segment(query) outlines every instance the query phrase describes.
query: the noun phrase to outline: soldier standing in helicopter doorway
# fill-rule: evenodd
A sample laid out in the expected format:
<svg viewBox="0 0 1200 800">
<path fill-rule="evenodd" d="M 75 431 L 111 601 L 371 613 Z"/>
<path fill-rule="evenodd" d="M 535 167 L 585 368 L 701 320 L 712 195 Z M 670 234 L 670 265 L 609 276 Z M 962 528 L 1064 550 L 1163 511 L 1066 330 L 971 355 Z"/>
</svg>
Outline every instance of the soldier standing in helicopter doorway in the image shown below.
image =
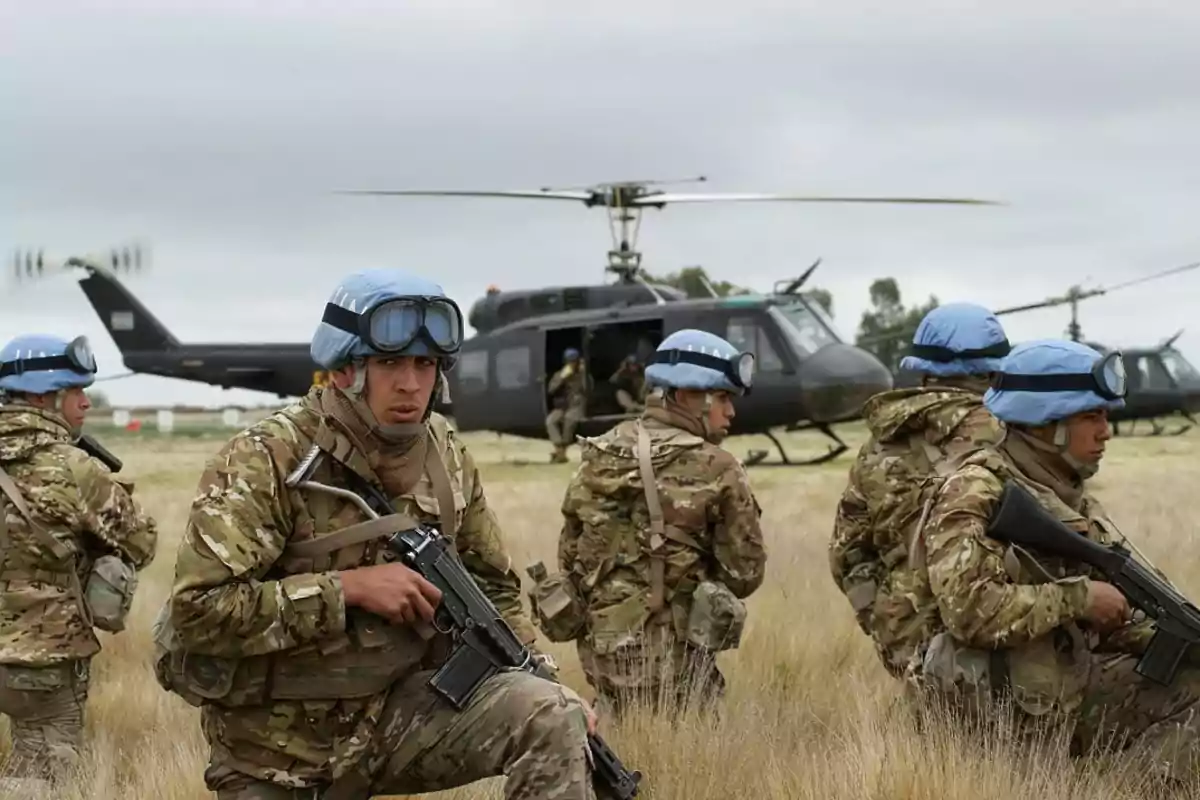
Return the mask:
<svg viewBox="0 0 1200 800">
<path fill-rule="evenodd" d="M 566 450 L 573 441 L 576 427 L 585 417 L 587 393 L 591 387 L 584 363 L 577 348 L 567 348 L 563 355 L 564 365 L 550 378 L 548 390 L 552 408 L 546 419 L 547 432 L 554 449 L 550 459 L 552 463 L 565 463 L 567 459 Z"/>
</svg>

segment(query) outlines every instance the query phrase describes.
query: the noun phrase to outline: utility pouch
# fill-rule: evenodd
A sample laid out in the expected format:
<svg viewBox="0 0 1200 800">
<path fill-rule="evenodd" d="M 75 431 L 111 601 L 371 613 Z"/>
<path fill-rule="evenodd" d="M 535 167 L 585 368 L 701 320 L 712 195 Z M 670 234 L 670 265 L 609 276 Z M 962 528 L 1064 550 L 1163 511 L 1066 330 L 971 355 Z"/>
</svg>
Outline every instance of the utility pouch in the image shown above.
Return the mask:
<svg viewBox="0 0 1200 800">
<path fill-rule="evenodd" d="M 713 652 L 736 649 L 740 643 L 744 627 L 746 612 L 744 604 L 723 584 L 711 581 L 702 581 L 692 594 L 692 601 L 687 622 L 686 641 L 693 646 Z"/>
<path fill-rule="evenodd" d="M 580 635 L 587 620 L 582 601 L 568 575 L 563 573 L 547 574 L 542 561 L 527 567 L 527 572 L 536 583 L 529 593 L 530 603 L 537 625 L 551 642 L 564 642 L 574 640 Z"/>
<path fill-rule="evenodd" d="M 98 558 L 89 574 L 84 591 L 84 598 L 94 626 L 102 630 L 114 633 L 124 630 L 126 618 L 130 609 L 138 583 L 137 571 L 116 556 L 106 555 Z"/>
</svg>

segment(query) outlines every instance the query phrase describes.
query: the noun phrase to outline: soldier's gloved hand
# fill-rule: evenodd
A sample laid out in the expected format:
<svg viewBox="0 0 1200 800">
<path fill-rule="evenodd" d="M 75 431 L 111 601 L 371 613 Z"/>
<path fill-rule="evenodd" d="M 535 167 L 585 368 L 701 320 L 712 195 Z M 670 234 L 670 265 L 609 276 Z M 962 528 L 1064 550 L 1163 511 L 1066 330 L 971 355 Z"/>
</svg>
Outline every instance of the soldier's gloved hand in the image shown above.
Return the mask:
<svg viewBox="0 0 1200 800">
<path fill-rule="evenodd" d="M 1101 581 L 1089 581 L 1088 607 L 1083 617 L 1100 631 L 1114 630 L 1124 624 L 1131 617 L 1131 610 L 1127 600 L 1121 592 L 1109 583 Z"/>
<path fill-rule="evenodd" d="M 422 622 L 431 623 L 442 596 L 440 590 L 406 565 L 398 563 L 390 563 L 353 569 L 339 572 L 346 606 L 359 607 L 384 617 L 397 624 Z"/>
</svg>

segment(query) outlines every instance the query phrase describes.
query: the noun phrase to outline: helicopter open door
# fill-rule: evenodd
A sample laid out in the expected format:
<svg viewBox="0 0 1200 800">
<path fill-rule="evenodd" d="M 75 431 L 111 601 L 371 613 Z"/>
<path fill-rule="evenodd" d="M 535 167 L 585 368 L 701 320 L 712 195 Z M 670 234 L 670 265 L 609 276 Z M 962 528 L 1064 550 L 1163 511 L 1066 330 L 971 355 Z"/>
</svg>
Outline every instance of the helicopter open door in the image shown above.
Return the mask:
<svg viewBox="0 0 1200 800">
<path fill-rule="evenodd" d="M 562 367 L 564 350 L 574 348 L 580 352 L 592 385 L 589 395 L 586 414 L 589 419 L 622 417 L 624 412 L 616 401 L 615 390 L 608 381 L 627 355 L 636 354 L 643 363 L 655 350 L 663 337 L 663 322 L 661 318 L 548 329 L 545 330 L 545 383 L 548 387 L 550 377 Z M 551 398 L 545 393 L 544 398 L 546 414 L 551 407 Z"/>
</svg>

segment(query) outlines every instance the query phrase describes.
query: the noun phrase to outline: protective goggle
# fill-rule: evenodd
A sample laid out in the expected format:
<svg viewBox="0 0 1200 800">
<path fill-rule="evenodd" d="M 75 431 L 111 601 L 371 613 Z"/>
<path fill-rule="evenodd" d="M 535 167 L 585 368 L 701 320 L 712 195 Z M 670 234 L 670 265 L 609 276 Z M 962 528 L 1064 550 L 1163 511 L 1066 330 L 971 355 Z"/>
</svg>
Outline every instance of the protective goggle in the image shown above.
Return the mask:
<svg viewBox="0 0 1200 800">
<path fill-rule="evenodd" d="M 649 364 L 666 364 L 687 363 L 721 372 L 736 386 L 748 392 L 752 386 L 755 363 L 754 355 L 746 351 L 728 359 L 701 352 L 677 349 L 657 351 L 649 358 Z"/>
<path fill-rule="evenodd" d="M 1068 391 L 1092 391 L 1109 401 L 1125 398 L 1127 387 L 1125 366 L 1121 352 L 1113 351 L 1098 359 L 1089 373 L 1040 374 L 995 373 L 991 383 L 992 387 L 998 391 L 1022 391 L 1045 392 Z"/>
<path fill-rule="evenodd" d="M 86 337 L 80 336 L 69 343 L 64 354 L 59 355 L 22 358 L 0 364 L 0 378 L 36 371 L 68 370 L 81 374 L 94 374 L 98 371 L 94 354 Z"/>
<path fill-rule="evenodd" d="M 403 351 L 420 337 L 439 355 L 451 355 L 458 352 L 463 342 L 464 327 L 461 312 L 452 299 L 441 297 L 409 297 L 385 301 L 361 314 L 332 303 L 327 303 L 322 320 L 341 330 L 358 336 L 371 347 L 380 353 L 397 353 Z"/>
<path fill-rule="evenodd" d="M 1008 355 L 1011 349 L 1010 343 L 1006 339 L 1002 341 L 983 348 L 956 350 L 940 345 L 918 344 L 911 345 L 909 351 L 912 356 L 934 362 L 947 363 L 958 360 L 965 360 L 985 358 L 1002 358 Z"/>
</svg>

